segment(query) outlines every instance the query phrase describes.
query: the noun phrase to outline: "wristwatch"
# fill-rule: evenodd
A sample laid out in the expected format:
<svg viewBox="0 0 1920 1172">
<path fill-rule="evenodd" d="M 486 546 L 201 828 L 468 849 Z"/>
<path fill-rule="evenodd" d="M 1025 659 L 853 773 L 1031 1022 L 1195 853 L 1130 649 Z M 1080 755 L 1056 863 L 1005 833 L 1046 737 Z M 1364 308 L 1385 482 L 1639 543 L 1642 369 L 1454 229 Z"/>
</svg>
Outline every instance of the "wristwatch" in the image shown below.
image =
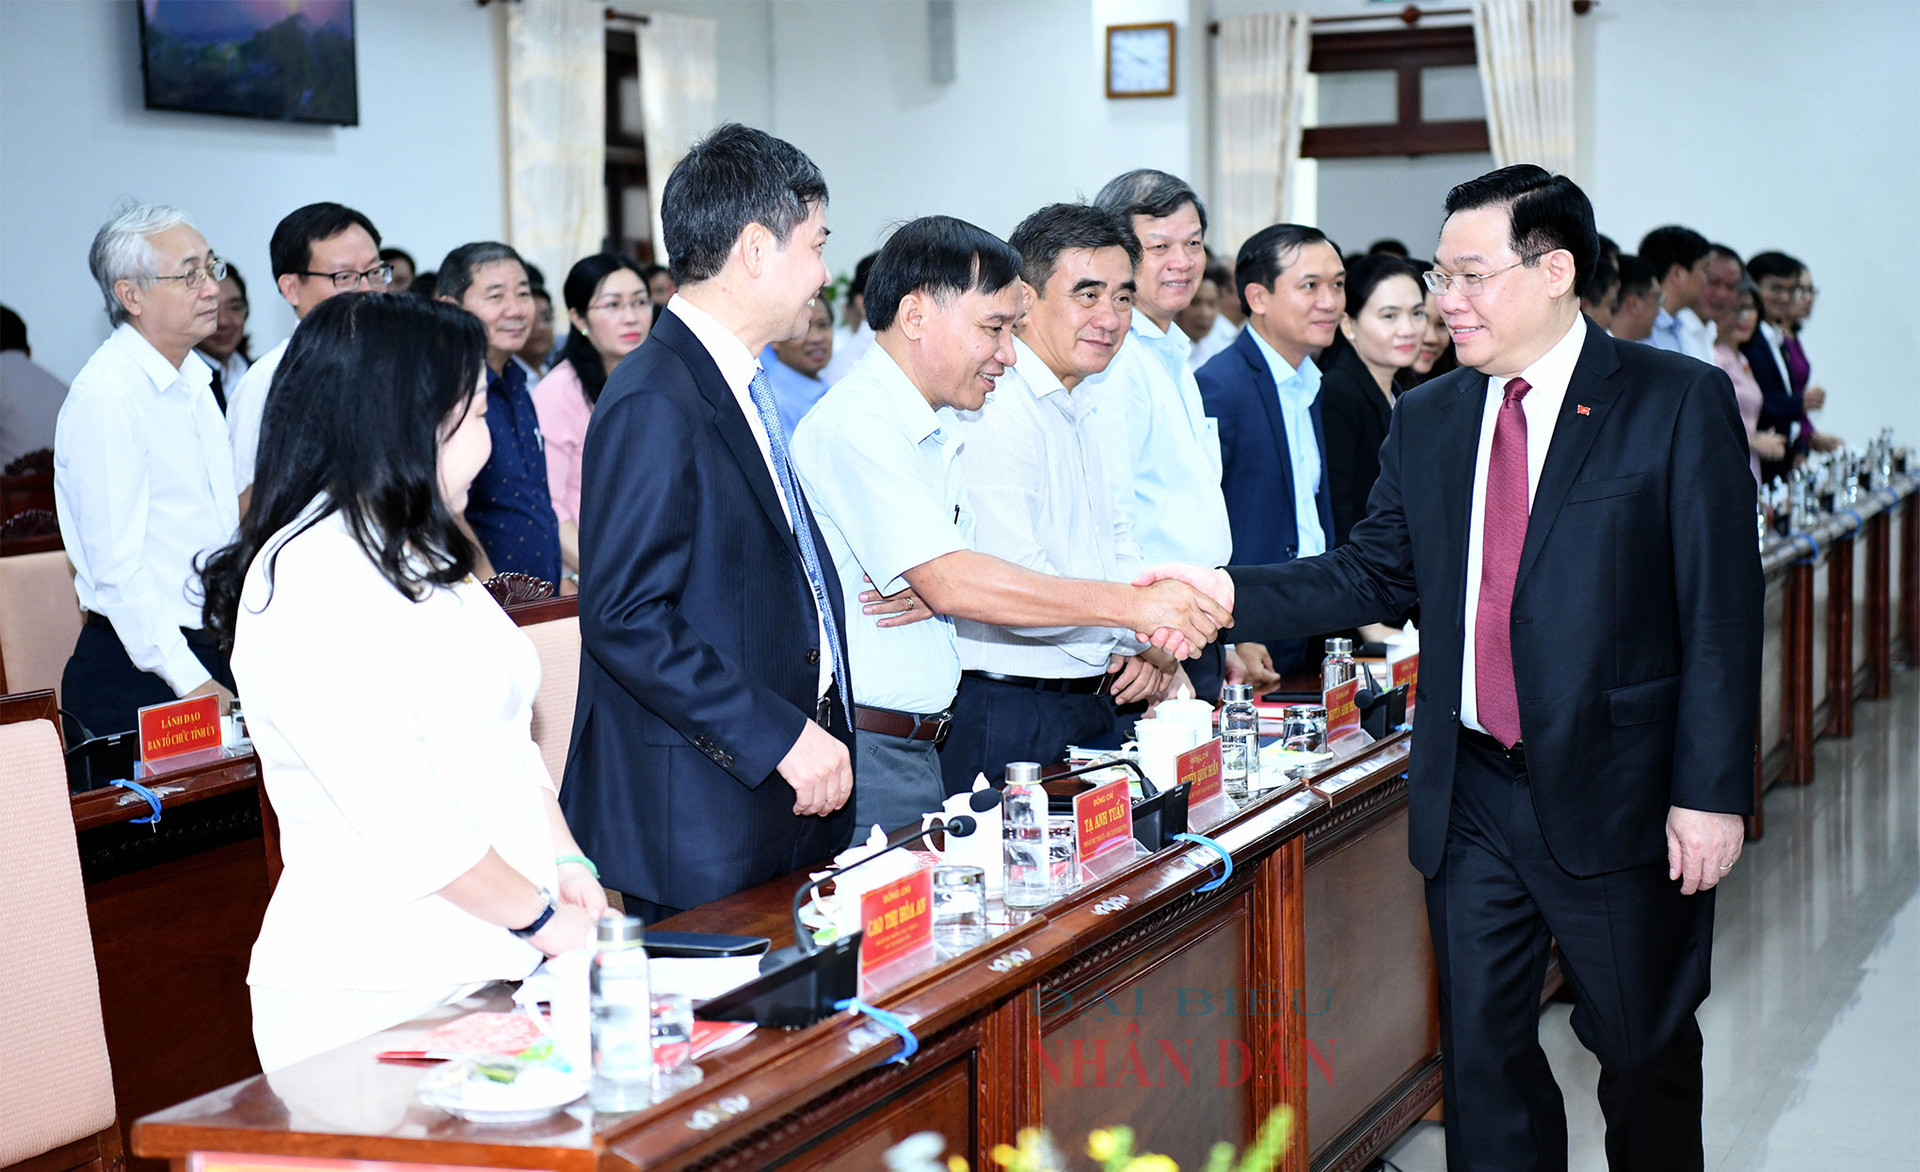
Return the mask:
<svg viewBox="0 0 1920 1172">
<path fill-rule="evenodd" d="M 547 924 L 557 911 L 557 904 L 551 892 L 543 887 L 538 887 L 538 892 L 545 902 L 545 907 L 533 921 L 524 927 L 508 929 L 513 935 L 522 939 L 528 939 L 537 934 Z"/>
</svg>

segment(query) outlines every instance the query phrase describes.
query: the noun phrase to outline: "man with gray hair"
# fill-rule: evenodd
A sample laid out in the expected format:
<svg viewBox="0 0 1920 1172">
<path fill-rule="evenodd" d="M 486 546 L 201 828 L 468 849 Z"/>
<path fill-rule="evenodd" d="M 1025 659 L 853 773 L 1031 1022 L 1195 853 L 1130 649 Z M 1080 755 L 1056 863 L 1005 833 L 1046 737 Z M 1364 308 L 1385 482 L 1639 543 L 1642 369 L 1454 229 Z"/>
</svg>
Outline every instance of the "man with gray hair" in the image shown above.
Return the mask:
<svg viewBox="0 0 1920 1172">
<path fill-rule="evenodd" d="M 102 734 L 132 729 L 138 708 L 190 695 L 214 694 L 230 702 L 234 680 L 215 638 L 202 633 L 195 558 L 232 540 L 239 514 L 227 428 L 211 391 L 211 369 L 193 349 L 215 330 L 224 265 L 180 210 L 160 205 L 131 205 L 97 232 L 88 259 L 114 330 L 76 376 L 58 418 L 55 440 L 55 495 L 61 531 L 85 622 L 62 679 L 62 704 L 87 731 Z"/>
<path fill-rule="evenodd" d="M 1178 562 L 1212 566 L 1225 564 L 1232 554 L 1231 532 L 1222 487 L 1222 458 L 1216 420 L 1207 417 L 1189 359 L 1193 344 L 1173 320 L 1191 304 L 1204 278 L 1206 214 L 1203 202 L 1186 182 L 1161 170 L 1137 169 L 1114 178 L 1096 195 L 1095 204 L 1130 225 L 1141 246 L 1130 327 L 1106 370 L 1085 380 L 1097 404 L 1113 487 L 1146 564 Z M 1211 702 L 1219 699 L 1224 673 L 1221 647 L 1215 644 L 1184 666 L 1196 695 Z"/>
</svg>

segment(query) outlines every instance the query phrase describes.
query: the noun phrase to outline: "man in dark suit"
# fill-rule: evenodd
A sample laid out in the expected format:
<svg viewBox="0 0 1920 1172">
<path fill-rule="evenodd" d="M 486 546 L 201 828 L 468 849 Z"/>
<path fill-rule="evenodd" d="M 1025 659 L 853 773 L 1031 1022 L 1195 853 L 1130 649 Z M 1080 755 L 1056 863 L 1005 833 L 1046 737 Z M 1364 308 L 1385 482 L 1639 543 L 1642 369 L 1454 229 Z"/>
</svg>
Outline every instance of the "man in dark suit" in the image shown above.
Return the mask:
<svg viewBox="0 0 1920 1172">
<path fill-rule="evenodd" d="M 1776 432 L 1788 438 L 1789 448 L 1784 459 L 1760 461 L 1762 482 L 1790 474 L 1795 463 L 1808 451 L 1813 430 L 1807 416 L 1808 404 L 1792 389 L 1781 350 L 1782 326 L 1789 311 L 1793 287 L 1803 279 L 1804 267 L 1796 260 L 1780 252 L 1763 252 L 1749 259 L 1745 270 L 1760 289 L 1764 319 L 1742 350 L 1762 391 L 1763 401 L 1757 429 Z"/>
<path fill-rule="evenodd" d="M 828 551 L 792 471 L 770 386 L 755 357 L 770 343 L 800 337 L 808 326 L 811 299 L 829 278 L 823 260 L 827 190 L 818 168 L 794 147 L 759 131 L 730 124 L 713 131 L 674 168 L 663 193 L 664 236 L 678 289 L 644 345 L 615 368 L 594 412 L 585 443 L 580 528 L 582 657 L 577 710 L 561 802 L 576 838 L 597 863 L 603 883 L 626 894 L 628 912 L 654 920 L 825 859 L 848 844 L 853 830 L 843 600 Z"/>
<path fill-rule="evenodd" d="M 1693 1014 L 1707 992 L 1714 886 L 1738 859 L 1751 798 L 1764 586 L 1753 540 L 1747 446 L 1728 378 L 1714 366 L 1608 337 L 1579 315 L 1576 291 L 1597 250 L 1591 205 L 1572 181 L 1518 165 L 1455 187 L 1430 276 L 1463 368 L 1403 394 L 1381 455 L 1382 473 L 1349 546 L 1281 566 L 1234 568 L 1193 581 L 1236 606 L 1236 630 L 1257 638 L 1354 625 L 1423 606 L 1421 704 L 1410 765 L 1410 857 L 1423 874 L 1440 981 L 1448 1162 L 1452 1170 L 1566 1168 L 1564 1105 L 1537 1037 L 1537 1001 L 1553 939 L 1577 999 L 1572 1025 L 1603 1066 L 1599 1089 L 1611 1168 L 1701 1168 L 1702 1038 Z"/>
<path fill-rule="evenodd" d="M 1337 248 L 1316 228 L 1281 223 L 1262 230 L 1241 246 L 1234 275 L 1247 326 L 1233 343 L 1195 373 L 1206 413 L 1218 421 L 1225 496 L 1235 561 L 1245 564 L 1272 564 L 1321 553 L 1331 547 L 1334 530 L 1320 393 L 1321 373 L 1311 356 L 1332 342 L 1344 309 L 1344 264 Z M 1305 669 L 1319 659 L 1306 638 L 1241 650 L 1270 656 L 1272 670 L 1282 674 Z"/>
</svg>

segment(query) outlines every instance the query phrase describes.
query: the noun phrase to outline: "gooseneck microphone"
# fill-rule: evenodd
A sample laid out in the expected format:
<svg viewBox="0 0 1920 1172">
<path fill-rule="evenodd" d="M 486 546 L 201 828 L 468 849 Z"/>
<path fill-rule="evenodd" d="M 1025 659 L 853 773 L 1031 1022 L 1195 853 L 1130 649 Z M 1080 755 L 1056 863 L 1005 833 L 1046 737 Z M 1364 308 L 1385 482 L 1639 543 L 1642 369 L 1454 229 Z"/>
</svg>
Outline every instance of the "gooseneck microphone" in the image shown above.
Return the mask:
<svg viewBox="0 0 1920 1172">
<path fill-rule="evenodd" d="M 888 853 L 916 843 L 937 831 L 944 831 L 947 835 L 962 838 L 972 835 L 978 827 L 978 820 L 970 815 L 957 815 L 945 821 L 919 828 L 889 842 L 878 851 L 846 866 L 832 869 L 800 887 L 794 895 L 791 908 L 792 924 L 799 956 L 815 953 L 820 947 L 801 921 L 801 910 L 812 893 L 822 884 Z"/>
</svg>

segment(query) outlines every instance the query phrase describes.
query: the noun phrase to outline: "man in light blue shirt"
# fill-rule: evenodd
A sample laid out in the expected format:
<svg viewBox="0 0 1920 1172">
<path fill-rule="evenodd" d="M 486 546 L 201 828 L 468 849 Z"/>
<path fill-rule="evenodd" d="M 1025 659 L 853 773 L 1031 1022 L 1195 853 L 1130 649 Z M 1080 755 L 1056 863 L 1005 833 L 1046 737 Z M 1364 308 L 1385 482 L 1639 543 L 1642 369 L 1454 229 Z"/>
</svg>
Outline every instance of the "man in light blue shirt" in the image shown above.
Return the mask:
<svg viewBox="0 0 1920 1172">
<path fill-rule="evenodd" d="M 1106 370 L 1087 379 L 1088 388 L 1099 388 L 1102 421 L 1110 441 L 1111 478 L 1144 560 L 1224 565 L 1232 558 L 1232 541 L 1221 484 L 1222 470 L 1217 422 L 1207 416 L 1188 360 L 1194 345 L 1173 320 L 1191 304 L 1204 278 L 1206 259 L 1203 238 L 1207 223 L 1204 205 L 1188 183 L 1164 172 L 1143 168 L 1114 178 L 1100 191 L 1095 204 L 1126 218 L 1140 242 L 1143 256 L 1134 273 L 1137 287 L 1128 335 Z M 1224 679 L 1220 648 L 1216 644 L 1185 668 L 1197 696 L 1217 700 Z"/>
<path fill-rule="evenodd" d="M 1711 364 L 1714 330 L 1699 315 L 1697 309 L 1705 283 L 1710 244 L 1703 235 L 1689 228 L 1670 224 L 1650 231 L 1641 242 L 1639 256 L 1654 268 L 1660 285 L 1662 305 L 1645 344 L 1680 353 Z"/>
<path fill-rule="evenodd" d="M 1007 243 L 972 225 L 947 217 L 927 217 L 901 227 L 880 252 L 867 283 L 868 322 L 876 334 L 873 346 L 805 418 L 794 434 L 793 459 L 847 595 L 869 594 L 867 614 L 876 614 L 876 595 L 912 602 L 910 612 L 849 624 L 857 753 L 855 799 L 857 824 L 897 828 L 939 808 L 945 796 L 937 748 L 958 718 L 952 707 L 962 674 L 955 618 L 1031 630 L 1115 627 L 1151 634 L 1178 654 L 1199 648 L 1229 616 L 1197 591 L 1162 595 L 1121 582 L 1066 578 L 974 551 L 975 520 L 957 456 L 962 441 L 954 410 L 977 410 L 1014 360 L 1013 324 L 1021 313 L 1020 256 Z"/>
</svg>

